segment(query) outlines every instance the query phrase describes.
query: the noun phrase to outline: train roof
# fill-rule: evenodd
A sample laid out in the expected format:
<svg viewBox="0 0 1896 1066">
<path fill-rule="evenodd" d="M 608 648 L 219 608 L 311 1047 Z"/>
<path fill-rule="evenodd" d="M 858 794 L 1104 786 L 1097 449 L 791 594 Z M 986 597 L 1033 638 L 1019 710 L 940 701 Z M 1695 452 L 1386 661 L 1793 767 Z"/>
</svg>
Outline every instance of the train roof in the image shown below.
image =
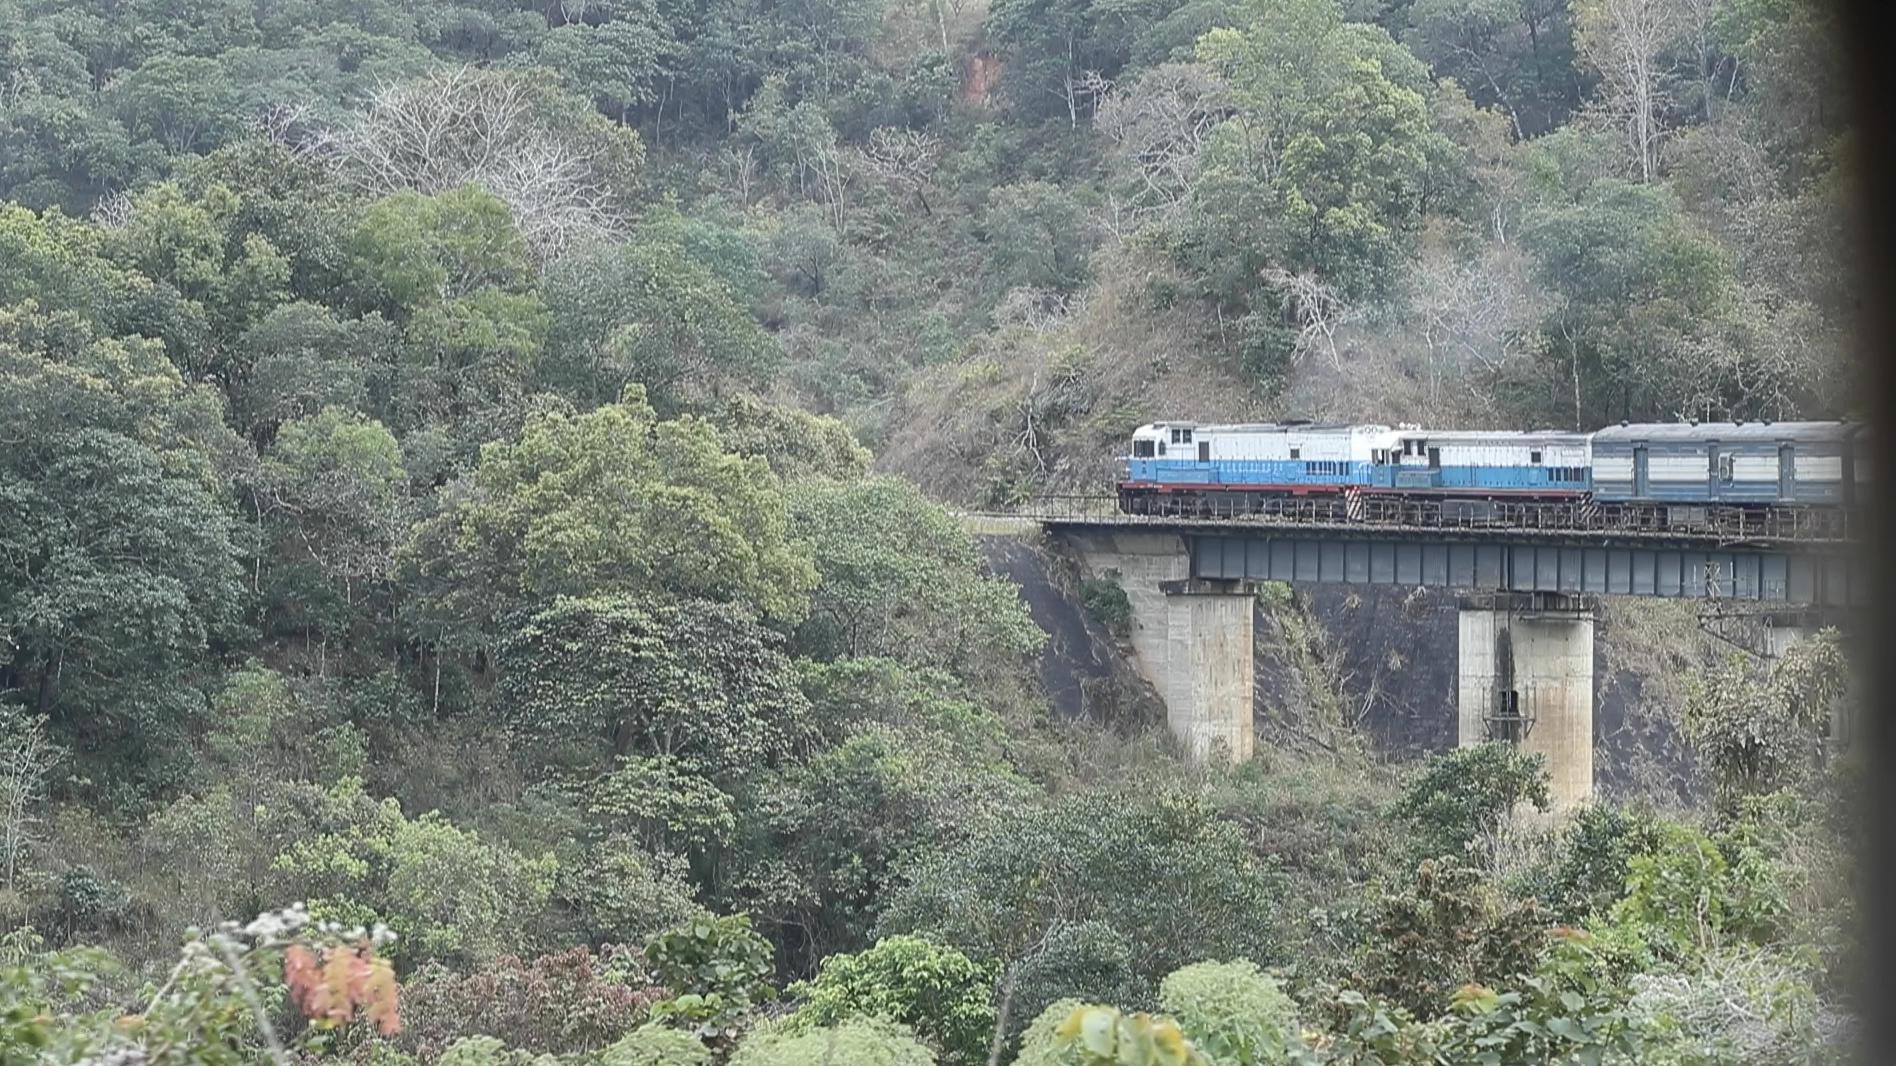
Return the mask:
<svg viewBox="0 0 1896 1066">
<path fill-rule="evenodd" d="M 1520 431 L 1508 430 L 1467 430 L 1418 428 L 1401 430 L 1404 435 L 1438 440 L 1507 441 L 1536 440 L 1584 440 L 1590 435 L 1579 431 L 1552 429 L 1540 429 Z"/>
<path fill-rule="evenodd" d="M 1191 429 L 1197 432 L 1238 433 L 1336 432 L 1345 431 L 1386 432 L 1390 428 L 1382 425 L 1337 423 L 1319 423 L 1304 421 L 1245 423 L 1202 423 L 1176 420 L 1150 423 L 1139 428 L 1143 430 L 1160 430 L 1172 428 Z"/>
<path fill-rule="evenodd" d="M 1712 422 L 1634 423 L 1609 426 L 1593 434 L 1595 442 L 1678 442 L 1717 441 L 1721 443 L 1736 442 L 1824 442 L 1841 440 L 1854 435 L 1862 428 L 1858 424 L 1834 421 L 1803 421 L 1777 422 L 1758 421 L 1754 422 Z"/>
</svg>

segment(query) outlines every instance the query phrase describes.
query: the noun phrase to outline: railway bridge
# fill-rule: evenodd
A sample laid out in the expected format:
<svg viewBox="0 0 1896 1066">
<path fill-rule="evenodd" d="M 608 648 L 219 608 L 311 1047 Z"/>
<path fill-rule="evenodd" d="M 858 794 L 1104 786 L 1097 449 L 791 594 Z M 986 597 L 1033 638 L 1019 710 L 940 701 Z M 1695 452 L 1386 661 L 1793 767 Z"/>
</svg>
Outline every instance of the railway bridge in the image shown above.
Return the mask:
<svg viewBox="0 0 1896 1066">
<path fill-rule="evenodd" d="M 1448 589 L 1459 593 L 1458 741 L 1465 745 L 1501 738 L 1546 756 L 1556 808 L 1587 800 L 1593 788 L 1594 614 L 1597 597 L 1619 595 L 1755 604 L 1780 649 L 1809 629 L 1864 604 L 1868 595 L 1849 532 L 1837 523 L 1647 528 L 1635 523 L 1566 524 L 1530 513 L 1448 520 L 1442 516 L 1338 514 L 1317 503 L 1261 515 L 1123 515 L 1111 496 L 1037 497 L 1013 512 L 970 516 L 989 528 L 1040 528 L 1097 576 L 1115 574 L 1133 610 L 1131 640 L 1135 665 L 1163 698 L 1171 728 L 1200 759 L 1220 751 L 1241 761 L 1253 754 L 1253 594 L 1262 582 L 1372 584 Z"/>
</svg>

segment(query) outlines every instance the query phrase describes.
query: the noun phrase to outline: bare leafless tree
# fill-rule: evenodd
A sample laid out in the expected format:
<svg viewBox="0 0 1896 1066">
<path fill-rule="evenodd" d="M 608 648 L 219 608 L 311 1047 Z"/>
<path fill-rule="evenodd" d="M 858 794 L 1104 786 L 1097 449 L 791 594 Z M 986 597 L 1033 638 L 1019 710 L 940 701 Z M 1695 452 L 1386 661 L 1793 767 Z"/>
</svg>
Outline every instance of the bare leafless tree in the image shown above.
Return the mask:
<svg viewBox="0 0 1896 1066">
<path fill-rule="evenodd" d="M 1532 326 L 1546 310 L 1546 294 L 1532 283 L 1524 257 L 1516 250 L 1497 244 L 1473 259 L 1460 259 L 1443 250 L 1424 255 L 1415 274 L 1414 329 L 1424 343 L 1427 356 L 1428 399 L 1431 405 L 1441 405 L 1443 383 L 1452 381 L 1471 391 L 1495 380 L 1512 362 L 1532 357 Z M 1482 397 L 1484 407 L 1493 397 Z"/>
<path fill-rule="evenodd" d="M 47 779 L 60 757 L 60 752 L 48 736 L 45 718 L 10 712 L 0 716 L 0 862 L 4 867 L 4 888 L 12 893 L 21 861 L 34 842 L 40 819 L 38 809 L 45 796 Z"/>
<path fill-rule="evenodd" d="M 799 169 L 805 176 L 805 189 L 824 206 L 830 222 L 840 234 L 846 228 L 849 187 L 852 175 L 852 154 L 843 146 L 831 140 L 821 143 L 797 144 L 797 161 Z"/>
<path fill-rule="evenodd" d="M 1187 200 L 1199 170 L 1201 156 L 1213 130 L 1231 113 L 1225 85 L 1212 70 L 1199 64 L 1169 63 L 1154 67 L 1128 87 L 1114 87 L 1102 95 L 1095 113 L 1095 127 L 1114 143 L 1116 155 L 1140 186 L 1130 206 L 1136 211 L 1168 211 Z"/>
<path fill-rule="evenodd" d="M 926 195 L 926 188 L 939 157 L 941 145 L 938 137 L 931 132 L 895 127 L 880 127 L 872 131 L 867 143 L 859 151 L 863 167 L 874 177 L 915 197 L 925 213 L 933 214 Z"/>
<path fill-rule="evenodd" d="M 1268 267 L 1262 273 L 1263 283 L 1281 296 L 1286 311 L 1296 325 L 1295 355 L 1300 359 L 1319 349 L 1327 354 L 1333 366 L 1341 366 L 1341 361 L 1335 342 L 1337 328 L 1362 318 L 1361 311 L 1348 305 L 1334 288 L 1309 271 L 1296 273 L 1277 267 Z"/>
<path fill-rule="evenodd" d="M 1658 149 L 1664 135 L 1663 112 L 1673 76 L 1667 56 L 1682 32 L 1678 0 L 1590 0 L 1576 6 L 1578 32 L 1575 39 L 1584 57 L 1602 77 L 1601 102 L 1608 117 L 1621 126 L 1642 181 L 1651 182 L 1658 174 Z"/>
<path fill-rule="evenodd" d="M 246 119 L 245 128 L 251 136 L 298 151 L 304 150 L 321 143 L 322 138 L 314 109 L 308 103 L 276 103 L 261 108 Z"/>
<path fill-rule="evenodd" d="M 417 80 L 380 86 L 354 120 L 326 135 L 319 148 L 336 162 L 342 177 L 375 196 L 406 188 L 429 194 L 469 185 L 480 187 L 508 204 L 530 245 L 545 260 L 575 245 L 617 235 L 624 222 L 615 204 L 612 151 L 603 140 L 576 135 L 546 119 L 531 82 L 522 77 L 463 66 L 436 72 Z"/>
<path fill-rule="evenodd" d="M 1083 292 L 1067 295 L 1045 289 L 1023 286 L 1008 290 L 996 304 L 993 315 L 996 325 L 1002 327 L 1021 327 L 1037 333 L 1049 332 L 1067 323 L 1074 314 L 1084 310 L 1085 300 Z"/>
<path fill-rule="evenodd" d="M 135 209 L 134 202 L 130 195 L 120 190 L 107 190 L 100 198 L 90 213 L 90 219 L 102 227 L 109 229 L 119 228 L 129 222 Z"/>
</svg>

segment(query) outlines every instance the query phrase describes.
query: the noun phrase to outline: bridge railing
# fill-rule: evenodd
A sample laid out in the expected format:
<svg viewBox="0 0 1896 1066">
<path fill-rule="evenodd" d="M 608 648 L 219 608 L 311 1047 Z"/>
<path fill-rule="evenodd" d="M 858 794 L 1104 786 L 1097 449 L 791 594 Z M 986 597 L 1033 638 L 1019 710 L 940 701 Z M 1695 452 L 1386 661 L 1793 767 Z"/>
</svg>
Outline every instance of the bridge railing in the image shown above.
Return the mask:
<svg viewBox="0 0 1896 1066">
<path fill-rule="evenodd" d="M 1070 493 L 1034 496 L 1009 509 L 988 514 L 1039 521 L 1095 521 L 1125 524 L 1213 521 L 1259 525 L 1340 526 L 1390 529 L 1568 533 L 1700 538 L 1731 542 L 1766 541 L 1851 542 L 1860 531 L 1861 522 L 1852 508 L 1754 508 L 1693 504 L 1605 503 L 1590 500 L 1540 501 L 1419 499 L 1368 494 L 1292 497 L 1263 497 L 1216 493 L 1139 498 L 1125 511 L 1116 494 Z"/>
</svg>

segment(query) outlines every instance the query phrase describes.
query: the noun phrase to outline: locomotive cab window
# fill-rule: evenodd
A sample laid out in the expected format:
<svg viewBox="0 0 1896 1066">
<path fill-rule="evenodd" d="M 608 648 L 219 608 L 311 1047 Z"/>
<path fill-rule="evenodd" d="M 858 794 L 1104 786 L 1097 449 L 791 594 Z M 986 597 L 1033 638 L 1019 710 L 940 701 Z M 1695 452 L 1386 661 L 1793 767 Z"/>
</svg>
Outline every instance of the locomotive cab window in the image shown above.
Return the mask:
<svg viewBox="0 0 1896 1066">
<path fill-rule="evenodd" d="M 1134 442 L 1133 452 L 1134 458 L 1152 458 L 1155 454 L 1155 442 L 1148 440 L 1138 440 Z"/>
</svg>

